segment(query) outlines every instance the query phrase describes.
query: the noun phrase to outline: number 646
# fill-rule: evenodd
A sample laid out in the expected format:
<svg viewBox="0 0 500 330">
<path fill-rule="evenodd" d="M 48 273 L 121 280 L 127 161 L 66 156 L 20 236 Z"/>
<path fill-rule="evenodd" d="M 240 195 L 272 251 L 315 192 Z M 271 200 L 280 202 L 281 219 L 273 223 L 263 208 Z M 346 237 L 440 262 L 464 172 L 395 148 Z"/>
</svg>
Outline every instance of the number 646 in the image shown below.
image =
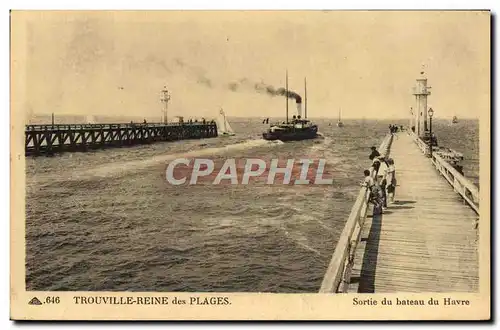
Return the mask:
<svg viewBox="0 0 500 330">
<path fill-rule="evenodd" d="M 47 298 L 46 296 L 45 303 L 50 304 L 59 304 L 60 302 L 60 297 L 57 296 L 55 297 L 48 296 Z"/>
</svg>

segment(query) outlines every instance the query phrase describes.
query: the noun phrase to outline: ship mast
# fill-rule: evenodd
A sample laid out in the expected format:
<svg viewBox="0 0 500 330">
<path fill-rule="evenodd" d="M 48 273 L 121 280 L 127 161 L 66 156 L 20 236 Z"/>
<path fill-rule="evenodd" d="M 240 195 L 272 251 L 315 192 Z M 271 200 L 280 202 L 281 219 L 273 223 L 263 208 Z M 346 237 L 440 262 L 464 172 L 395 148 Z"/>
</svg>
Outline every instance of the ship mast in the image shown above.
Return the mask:
<svg viewBox="0 0 500 330">
<path fill-rule="evenodd" d="M 285 92 L 286 108 L 286 122 L 288 125 L 288 72 L 286 69 L 286 88 Z"/>
<path fill-rule="evenodd" d="M 307 92 L 306 77 L 304 79 L 304 84 L 305 92 L 304 97 L 305 95 L 305 119 L 307 119 Z"/>
</svg>

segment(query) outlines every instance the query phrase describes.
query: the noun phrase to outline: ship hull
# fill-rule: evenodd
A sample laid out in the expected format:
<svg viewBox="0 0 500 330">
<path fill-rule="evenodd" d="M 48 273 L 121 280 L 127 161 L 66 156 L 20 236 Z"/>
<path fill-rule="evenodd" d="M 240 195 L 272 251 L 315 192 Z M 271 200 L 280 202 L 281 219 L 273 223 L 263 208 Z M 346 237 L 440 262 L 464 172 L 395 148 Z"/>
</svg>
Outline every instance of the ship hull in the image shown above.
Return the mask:
<svg viewBox="0 0 500 330">
<path fill-rule="evenodd" d="M 263 133 L 263 138 L 266 140 L 280 140 L 284 142 L 289 141 L 299 141 L 303 140 L 314 139 L 318 137 L 317 130 L 311 129 L 312 130 L 294 131 L 284 132 L 280 131 L 272 132 L 267 132 Z"/>
</svg>

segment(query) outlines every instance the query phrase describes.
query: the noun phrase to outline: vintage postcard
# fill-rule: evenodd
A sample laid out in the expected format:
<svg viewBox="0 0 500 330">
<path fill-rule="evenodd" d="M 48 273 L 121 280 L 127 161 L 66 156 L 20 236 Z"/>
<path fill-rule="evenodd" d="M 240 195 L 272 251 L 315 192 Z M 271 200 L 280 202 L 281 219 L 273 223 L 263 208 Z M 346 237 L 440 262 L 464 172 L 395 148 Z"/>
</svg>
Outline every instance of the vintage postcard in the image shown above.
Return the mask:
<svg viewBox="0 0 500 330">
<path fill-rule="evenodd" d="M 490 51 L 490 11 L 11 11 L 11 318 L 15 320 L 486 320 L 490 318 Z"/>
</svg>

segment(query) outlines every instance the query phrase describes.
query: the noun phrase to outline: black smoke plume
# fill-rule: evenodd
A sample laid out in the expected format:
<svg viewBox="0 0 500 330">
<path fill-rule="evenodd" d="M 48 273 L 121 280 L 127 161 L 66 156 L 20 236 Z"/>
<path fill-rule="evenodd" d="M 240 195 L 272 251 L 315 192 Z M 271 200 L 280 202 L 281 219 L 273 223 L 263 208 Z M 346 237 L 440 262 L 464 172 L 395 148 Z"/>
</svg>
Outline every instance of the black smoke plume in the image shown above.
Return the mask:
<svg viewBox="0 0 500 330">
<path fill-rule="evenodd" d="M 271 96 L 286 96 L 284 97 L 295 99 L 296 103 L 300 104 L 301 102 L 302 104 L 302 99 L 300 95 L 294 91 L 288 90 L 282 87 L 276 89 L 276 88 L 270 85 L 267 85 L 263 83 L 258 83 L 254 85 L 255 90 L 259 92 L 264 92 Z"/>
<path fill-rule="evenodd" d="M 232 82 L 228 84 L 228 87 L 231 91 L 236 92 L 242 87 L 251 85 L 248 79 L 247 78 L 243 78 L 236 81 Z"/>
<path fill-rule="evenodd" d="M 203 73 L 199 73 L 197 81 L 198 83 L 206 86 L 207 87 L 211 88 L 213 87 L 212 82 L 209 78 L 206 77 Z"/>
<path fill-rule="evenodd" d="M 287 91 L 284 87 L 276 88 L 271 85 L 268 85 L 263 82 L 257 83 L 251 83 L 247 78 L 243 78 L 239 80 L 228 84 L 228 87 L 231 91 L 236 92 L 242 87 L 252 87 L 256 91 L 260 93 L 265 93 L 270 96 L 283 96 L 294 99 L 298 104 L 302 103 L 302 99 L 300 95 L 293 91 L 289 90 Z"/>
</svg>

